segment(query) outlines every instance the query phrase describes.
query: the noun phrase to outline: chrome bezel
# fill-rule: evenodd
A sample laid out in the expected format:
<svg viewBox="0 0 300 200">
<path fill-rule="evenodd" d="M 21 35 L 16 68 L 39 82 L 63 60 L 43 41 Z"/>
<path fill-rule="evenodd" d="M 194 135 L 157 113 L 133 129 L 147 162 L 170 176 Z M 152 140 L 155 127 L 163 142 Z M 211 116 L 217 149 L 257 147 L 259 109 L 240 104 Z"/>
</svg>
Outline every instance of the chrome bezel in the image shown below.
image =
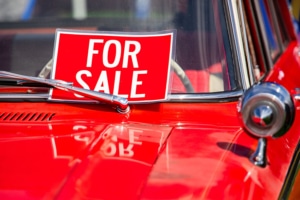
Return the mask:
<svg viewBox="0 0 300 200">
<path fill-rule="evenodd" d="M 242 123 L 243 127 L 247 132 L 256 137 L 279 137 L 288 131 L 294 120 L 295 110 L 293 102 L 291 97 L 288 91 L 282 86 L 278 84 L 266 82 L 255 85 L 245 92 L 244 96 L 241 98 L 239 107 L 238 112 L 240 116 Z M 254 109 L 262 105 L 268 106 L 272 109 L 273 115 L 273 121 L 267 126 L 260 126 L 251 120 L 251 115 Z"/>
<path fill-rule="evenodd" d="M 260 137 L 265 137 L 272 136 L 276 134 L 278 130 L 280 130 L 284 123 L 286 117 L 286 113 L 282 111 L 285 110 L 284 105 L 282 102 L 277 99 L 274 95 L 266 94 L 262 93 L 254 96 L 249 99 L 247 103 L 244 107 L 242 112 L 242 116 L 244 124 L 244 128 L 250 133 L 255 136 Z M 274 119 L 270 125 L 265 127 L 263 127 L 259 126 L 252 121 L 251 116 L 252 113 L 255 108 L 262 105 L 265 105 L 270 106 L 273 111 Z M 273 102 L 270 102 L 271 99 L 273 99 Z"/>
</svg>

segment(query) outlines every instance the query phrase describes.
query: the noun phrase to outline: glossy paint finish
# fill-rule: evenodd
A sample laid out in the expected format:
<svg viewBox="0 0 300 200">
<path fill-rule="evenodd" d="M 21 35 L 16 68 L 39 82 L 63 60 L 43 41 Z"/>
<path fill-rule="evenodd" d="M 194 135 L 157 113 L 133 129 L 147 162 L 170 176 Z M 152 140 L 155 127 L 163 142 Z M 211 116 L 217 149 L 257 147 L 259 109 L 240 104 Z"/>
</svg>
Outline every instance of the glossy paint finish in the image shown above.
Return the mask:
<svg viewBox="0 0 300 200">
<path fill-rule="evenodd" d="M 194 104 L 198 109 L 187 109 L 184 104 L 154 104 L 150 106 L 134 106 L 129 116 L 118 114 L 108 106 L 94 105 L 78 105 L 38 103 L 2 103 L 1 116 L 1 140 L 0 151 L 1 167 L 0 196 L 7 198 L 25 198 L 34 199 L 58 197 L 63 199 L 70 198 L 134 199 L 139 197 L 149 174 L 160 152 L 165 149 L 166 141 L 174 127 L 195 126 L 199 123 L 209 127 L 214 120 L 210 117 L 201 119 L 197 116 L 191 117 L 193 111 L 206 112 L 211 108 L 210 104 Z M 215 110 L 209 114 L 223 113 L 224 117 L 217 124 L 226 127 L 239 123 L 235 116 L 235 103 L 227 103 L 227 107 L 233 112 L 222 111 L 223 104 L 214 104 Z M 25 116 L 29 113 L 55 113 L 51 120 L 46 122 L 41 119 L 14 117 L 15 113 L 21 113 Z M 231 123 L 224 119 L 231 119 Z M 145 118 L 140 118 L 141 114 Z M 118 192 L 114 192 L 117 188 Z"/>
<path fill-rule="evenodd" d="M 295 122 L 285 136 L 275 139 L 267 138 L 267 155 L 268 165 L 264 168 L 253 165 L 249 159 L 259 141 L 243 131 L 237 113 L 237 101 L 213 103 L 158 103 L 138 105 L 131 105 L 131 111 L 127 114 L 120 114 L 107 105 L 93 105 L 27 102 L 0 102 L 0 199 L 267 199 L 277 199 L 284 183 L 291 161 L 299 140 L 300 101 L 293 99 L 296 109 Z M 300 82 L 300 65 L 299 48 L 294 41 L 287 48 L 264 81 L 275 82 L 285 87 L 291 95 L 299 94 Z"/>
<path fill-rule="evenodd" d="M 146 199 L 206 199 L 276 199 L 279 193 L 283 179 L 278 178 L 278 166 L 269 166 L 265 168 L 256 167 L 248 160 L 257 142 L 241 131 L 237 130 L 234 132 L 226 132 L 219 130 L 219 134 L 216 130 L 204 135 L 202 130 L 185 129 L 176 131 L 171 136 L 166 154 L 160 157 L 151 174 L 144 195 Z M 186 137 L 189 143 L 181 143 L 182 133 Z M 204 143 L 199 143 L 195 138 L 199 139 L 199 136 Z M 175 148 L 180 145 L 182 148 Z M 220 141 L 221 135 L 223 136 Z M 199 135 L 202 135 L 202 139 Z"/>
<path fill-rule="evenodd" d="M 212 129 L 189 127 L 175 128 L 168 140 L 165 150 L 159 158 L 152 171 L 143 195 L 144 199 L 157 199 L 161 198 L 166 199 L 278 199 L 281 190 L 296 147 L 299 140 L 299 123 L 295 123 L 299 120 L 299 102 L 293 99 L 296 107 L 296 117 L 292 126 L 286 135 L 278 139 L 269 138 L 267 141 L 267 154 L 268 164 L 264 169 L 253 165 L 248 159 L 255 149 L 258 140 L 249 136 L 238 127 L 230 129 L 219 126 Z M 278 61 L 265 81 L 274 82 L 281 84 L 292 94 L 298 94 L 298 90 L 294 89 L 300 86 L 298 75 L 300 73 L 299 62 L 299 50 L 296 42 L 287 47 L 286 51 Z M 183 138 L 187 140 L 183 142 Z"/>
<path fill-rule="evenodd" d="M 0 102 L 0 197 L 4 199 L 147 199 L 274 199 L 278 198 L 299 139 L 300 123 L 294 123 L 286 135 L 278 139 L 268 139 L 267 157 L 268 165 L 264 168 L 253 165 L 249 160 L 251 154 L 255 150 L 258 140 L 247 135 L 241 127 L 237 114 L 237 101 L 232 102 L 208 103 L 160 103 L 137 105 L 131 105 L 130 113 L 123 115 L 106 105 L 90 105 L 26 102 Z M 297 76 L 300 72 L 299 50 L 295 42 L 288 47 L 265 81 L 275 82 L 283 85 L 292 95 L 297 93 L 296 88 L 300 86 L 300 82 Z M 294 101 L 296 108 L 295 122 L 299 121 L 299 101 Z"/>
<path fill-rule="evenodd" d="M 264 168 L 254 166 L 249 160 L 251 153 L 255 150 L 258 140 L 247 135 L 241 127 L 237 114 L 237 101 L 225 103 L 158 103 L 146 105 L 131 105 L 130 113 L 123 115 L 116 112 L 110 106 L 46 103 L 27 103 L 23 102 L 1 103 L 0 132 L 0 196 L 9 199 L 151 199 L 276 199 L 279 194 L 295 149 L 299 139 L 299 124 L 295 122 L 286 135 L 278 139 L 268 139 L 268 147 L 267 151 L 268 165 Z M 299 85 L 293 72 L 288 69 L 297 67 L 296 44 L 292 44 L 288 49 L 270 75 L 266 80 L 280 83 L 291 92 Z M 52 117 L 48 121 L 38 116 L 49 112 Z M 295 121 L 299 120 L 299 103 L 295 102 L 297 108 Z M 32 118 L 26 118 L 20 117 L 20 113 L 24 115 L 36 113 Z M 278 78 L 283 73 L 290 79 Z"/>
</svg>

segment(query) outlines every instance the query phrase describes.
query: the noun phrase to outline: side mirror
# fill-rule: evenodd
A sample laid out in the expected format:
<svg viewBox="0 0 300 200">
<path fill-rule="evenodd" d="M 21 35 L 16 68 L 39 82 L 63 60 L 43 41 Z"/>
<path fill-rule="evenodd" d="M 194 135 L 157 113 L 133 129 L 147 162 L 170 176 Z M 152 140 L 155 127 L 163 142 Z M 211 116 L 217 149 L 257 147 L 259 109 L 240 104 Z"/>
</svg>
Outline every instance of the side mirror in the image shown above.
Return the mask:
<svg viewBox="0 0 300 200">
<path fill-rule="evenodd" d="M 275 138 L 279 137 L 283 135 L 288 131 L 292 124 L 294 120 L 295 110 L 293 102 L 291 97 L 288 91 L 282 86 L 278 84 L 266 82 L 257 84 L 247 90 L 239 102 L 238 111 L 240 119 L 241 119 L 242 125 L 246 132 L 255 137 L 259 138 L 259 142 L 258 147 L 254 154 L 250 158 L 256 165 L 261 166 L 265 166 L 266 164 L 265 156 L 266 152 L 266 138 L 271 137 Z"/>
</svg>

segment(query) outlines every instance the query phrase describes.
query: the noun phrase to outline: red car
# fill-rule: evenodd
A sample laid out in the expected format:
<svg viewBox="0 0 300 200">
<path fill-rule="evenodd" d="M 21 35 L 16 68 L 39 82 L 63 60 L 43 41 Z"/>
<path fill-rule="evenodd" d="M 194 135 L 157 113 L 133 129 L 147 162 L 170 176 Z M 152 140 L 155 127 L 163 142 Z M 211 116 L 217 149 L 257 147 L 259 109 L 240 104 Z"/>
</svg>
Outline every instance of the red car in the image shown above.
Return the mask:
<svg viewBox="0 0 300 200">
<path fill-rule="evenodd" d="M 300 49 L 286 0 L 120 0 L 110 1 L 74 0 L 54 1 L 30 0 L 18 4 L 13 0 L 0 2 L 0 140 L 0 199 L 161 199 L 300 199 L 299 155 L 300 117 Z"/>
</svg>

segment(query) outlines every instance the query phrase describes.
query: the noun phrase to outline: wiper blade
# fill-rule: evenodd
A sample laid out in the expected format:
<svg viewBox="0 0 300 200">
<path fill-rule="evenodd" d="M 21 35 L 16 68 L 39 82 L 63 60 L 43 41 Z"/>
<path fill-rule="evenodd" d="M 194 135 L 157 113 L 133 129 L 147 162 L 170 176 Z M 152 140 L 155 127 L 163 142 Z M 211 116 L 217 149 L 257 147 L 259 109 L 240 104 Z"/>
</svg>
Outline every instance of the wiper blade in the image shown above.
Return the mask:
<svg viewBox="0 0 300 200">
<path fill-rule="evenodd" d="M 116 110 L 121 113 L 128 113 L 130 109 L 128 104 L 128 100 L 125 98 L 114 95 L 104 93 L 100 92 L 97 92 L 74 86 L 73 85 L 72 83 L 61 80 L 46 79 L 44 78 L 35 77 L 23 75 L 18 74 L 5 71 L 0 71 L 0 78 L 16 79 L 18 80 L 17 84 L 20 85 L 24 83 L 39 83 L 47 85 L 57 89 L 63 90 L 69 92 L 75 93 L 94 100 L 116 106 Z"/>
</svg>

